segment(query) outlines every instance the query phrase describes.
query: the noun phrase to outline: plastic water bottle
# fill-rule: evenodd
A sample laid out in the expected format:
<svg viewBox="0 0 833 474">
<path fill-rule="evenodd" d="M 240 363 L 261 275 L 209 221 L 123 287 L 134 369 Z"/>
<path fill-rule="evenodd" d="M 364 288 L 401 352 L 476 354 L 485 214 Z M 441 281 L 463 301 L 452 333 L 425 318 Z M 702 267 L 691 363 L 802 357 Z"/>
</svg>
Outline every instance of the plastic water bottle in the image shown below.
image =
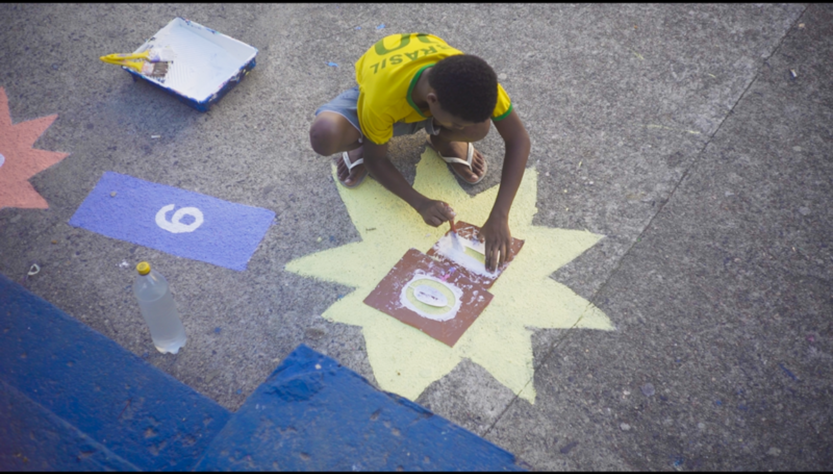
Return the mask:
<svg viewBox="0 0 833 474">
<path fill-rule="evenodd" d="M 140 262 L 136 268 L 139 274 L 133 286 L 134 293 L 138 301 L 143 318 L 149 327 L 154 344 L 159 351 L 163 353 L 169 352 L 175 354 L 186 343 L 186 334 L 171 294 L 168 283 L 164 276 L 152 269 L 147 262 Z"/>
</svg>

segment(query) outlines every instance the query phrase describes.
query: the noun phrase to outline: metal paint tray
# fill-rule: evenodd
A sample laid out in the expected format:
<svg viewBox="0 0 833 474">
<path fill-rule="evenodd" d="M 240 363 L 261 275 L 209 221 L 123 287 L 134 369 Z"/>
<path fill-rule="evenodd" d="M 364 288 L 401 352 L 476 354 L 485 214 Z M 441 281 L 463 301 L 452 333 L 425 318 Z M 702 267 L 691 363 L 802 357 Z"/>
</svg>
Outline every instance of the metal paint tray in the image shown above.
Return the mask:
<svg viewBox="0 0 833 474">
<path fill-rule="evenodd" d="M 150 49 L 170 49 L 173 53 L 173 59 L 165 76 L 160 78 L 146 76 L 129 68 L 122 68 L 134 76 L 134 80 L 141 79 L 174 95 L 183 102 L 200 111 L 205 112 L 241 80 L 256 64 L 255 58 L 258 52 L 256 48 L 186 19 L 177 17 L 144 43 L 135 53 L 140 53 Z"/>
</svg>

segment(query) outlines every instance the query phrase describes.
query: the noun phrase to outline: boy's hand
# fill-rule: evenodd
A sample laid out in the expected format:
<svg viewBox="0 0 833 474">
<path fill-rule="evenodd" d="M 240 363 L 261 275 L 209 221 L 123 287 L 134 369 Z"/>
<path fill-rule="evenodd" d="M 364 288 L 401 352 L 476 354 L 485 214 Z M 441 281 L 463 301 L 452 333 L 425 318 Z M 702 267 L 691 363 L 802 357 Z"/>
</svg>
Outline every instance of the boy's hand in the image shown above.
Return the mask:
<svg viewBox="0 0 833 474">
<path fill-rule="evenodd" d="M 508 219 L 504 218 L 495 218 L 492 214 L 482 227 L 477 237 L 481 242 L 485 240 L 485 263 L 488 270 L 493 271 L 507 261 L 511 261 L 514 257 L 511 253 L 511 247 L 512 239 L 510 230 L 508 224 Z"/>
<path fill-rule="evenodd" d="M 512 239 L 508 224 L 509 212 L 516 193 L 521 183 L 528 158 L 531 144 L 527 132 L 516 111 L 512 109 L 508 116 L 498 121 L 494 121 L 495 126 L 505 143 L 505 154 L 500 185 L 495 203 L 488 219 L 481 228 L 480 239 L 485 241 L 485 262 L 488 269 L 493 270 L 515 256 L 510 254 Z"/>
<path fill-rule="evenodd" d="M 374 143 L 369 140 L 364 141 L 364 158 L 367 169 L 372 176 L 386 188 L 405 201 L 420 214 L 426 224 L 436 227 L 456 216 L 454 212 L 445 202 L 430 199 L 417 192 L 387 158 L 388 143 L 380 145 Z"/>
<path fill-rule="evenodd" d="M 418 212 L 422 217 L 425 223 L 434 227 L 437 227 L 443 223 L 453 219 L 456 215 L 452 208 L 447 204 L 441 201 L 435 200 L 426 200 L 426 202 L 418 208 Z"/>
</svg>

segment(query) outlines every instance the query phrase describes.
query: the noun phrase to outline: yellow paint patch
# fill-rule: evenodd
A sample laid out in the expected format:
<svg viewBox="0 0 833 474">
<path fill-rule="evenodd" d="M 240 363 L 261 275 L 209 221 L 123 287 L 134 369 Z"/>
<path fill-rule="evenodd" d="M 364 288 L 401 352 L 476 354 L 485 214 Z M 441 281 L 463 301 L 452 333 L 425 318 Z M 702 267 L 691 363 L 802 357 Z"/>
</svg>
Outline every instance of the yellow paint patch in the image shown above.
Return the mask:
<svg viewBox="0 0 833 474">
<path fill-rule="evenodd" d="M 485 255 L 469 247 L 465 247 L 464 250 L 465 254 L 473 258 L 485 266 Z"/>
<path fill-rule="evenodd" d="M 526 240 L 523 249 L 490 290 L 495 298 L 453 348 L 363 303 L 364 299 L 386 275 L 410 247 L 425 252 L 448 230 L 445 226 L 435 228 L 425 225 L 419 214 L 372 179 L 351 190 L 338 185 L 338 191 L 363 241 L 304 256 L 288 263 L 285 268 L 294 273 L 357 288 L 327 309 L 322 316 L 332 321 L 362 326 L 370 363 L 379 387 L 413 400 L 429 385 L 447 374 L 465 357 L 479 364 L 515 393 L 534 404 L 536 393 L 532 382 L 534 371 L 530 328 L 580 328 L 613 330 L 611 322 L 603 312 L 565 286 L 549 278 L 552 273 L 597 243 L 603 236 L 584 231 L 540 227 L 532 225 L 537 195 L 537 171 L 531 167 L 526 172 L 510 213 L 510 228 L 514 236 Z M 426 149 L 418 166 L 414 187 L 424 195 L 447 202 L 454 208 L 459 219 L 478 225 L 485 223 L 496 197 L 498 185 L 472 197 L 462 190 L 434 150 Z"/>
</svg>

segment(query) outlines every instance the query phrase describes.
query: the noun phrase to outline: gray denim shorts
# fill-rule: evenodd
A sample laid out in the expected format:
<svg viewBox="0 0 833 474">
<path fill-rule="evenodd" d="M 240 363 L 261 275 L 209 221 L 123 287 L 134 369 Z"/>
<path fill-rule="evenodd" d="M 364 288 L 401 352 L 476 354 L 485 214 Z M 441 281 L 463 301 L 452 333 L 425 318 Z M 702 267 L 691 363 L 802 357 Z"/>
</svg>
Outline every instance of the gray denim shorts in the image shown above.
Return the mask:
<svg viewBox="0 0 833 474">
<path fill-rule="evenodd" d="M 315 112 L 316 117 L 322 111 L 335 112 L 344 117 L 362 134 L 357 112 L 357 103 L 359 95 L 358 85 L 341 93 L 334 99 L 318 108 Z M 393 125 L 393 136 L 409 135 L 423 129 L 429 134 L 436 135 L 440 132 L 439 128 L 435 129 L 433 125 L 433 118 L 430 117 L 422 121 L 412 123 L 398 122 Z"/>
</svg>

